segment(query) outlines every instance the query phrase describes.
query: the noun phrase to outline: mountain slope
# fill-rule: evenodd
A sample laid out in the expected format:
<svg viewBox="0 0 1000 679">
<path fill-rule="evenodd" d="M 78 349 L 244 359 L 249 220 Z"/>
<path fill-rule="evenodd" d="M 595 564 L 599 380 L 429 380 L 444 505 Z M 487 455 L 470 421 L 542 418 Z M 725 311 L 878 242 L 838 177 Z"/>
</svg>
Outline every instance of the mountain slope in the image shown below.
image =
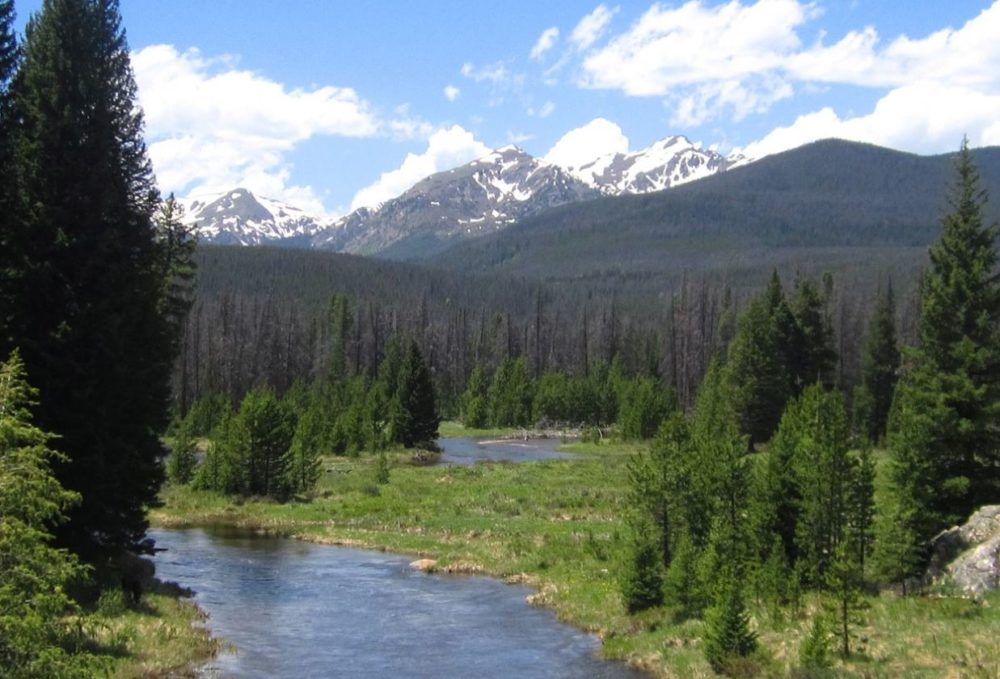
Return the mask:
<svg viewBox="0 0 1000 679">
<path fill-rule="evenodd" d="M 430 176 L 399 196 L 374 209 L 359 209 L 316 235 L 311 244 L 318 248 L 362 254 L 377 254 L 391 258 L 412 258 L 443 250 L 452 240 L 471 238 L 502 229 L 518 220 L 549 208 L 594 197 L 598 193 L 562 169 L 533 157 L 514 146 L 507 146 L 469 164 Z"/>
<path fill-rule="evenodd" d="M 718 268 L 736 267 L 779 249 L 820 250 L 824 248 L 909 248 L 926 246 L 937 234 L 939 218 L 944 213 L 953 160 L 952 155 L 923 157 L 850 141 L 826 140 L 760 160 L 752 164 L 664 192 L 635 196 L 607 197 L 587 203 L 560 207 L 520 222 L 504 232 L 456 246 L 433 260 L 434 264 L 464 271 L 499 271 L 537 277 L 575 277 L 611 270 L 630 273 L 701 269 L 710 264 Z M 1000 196 L 1000 147 L 974 151 L 985 188 L 994 196 Z M 995 203 L 988 204 L 988 214 L 995 218 L 999 213 Z"/>
<path fill-rule="evenodd" d="M 224 193 L 192 200 L 185 207 L 185 223 L 197 225 L 199 236 L 206 243 L 224 245 L 259 245 L 309 237 L 323 228 L 322 222 L 299 209 L 272 199 L 256 196 L 246 189 L 238 188 Z"/>
</svg>

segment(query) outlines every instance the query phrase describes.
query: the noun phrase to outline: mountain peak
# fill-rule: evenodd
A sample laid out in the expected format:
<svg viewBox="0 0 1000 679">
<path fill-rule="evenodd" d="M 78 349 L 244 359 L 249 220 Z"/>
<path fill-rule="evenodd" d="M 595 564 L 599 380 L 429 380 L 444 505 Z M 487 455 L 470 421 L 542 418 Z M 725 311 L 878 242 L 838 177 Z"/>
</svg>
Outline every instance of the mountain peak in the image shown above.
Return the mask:
<svg viewBox="0 0 1000 679">
<path fill-rule="evenodd" d="M 238 187 L 225 192 L 206 196 L 193 197 L 185 207 L 185 221 L 196 226 L 199 236 L 206 242 L 220 244 L 258 245 L 262 243 L 312 235 L 324 227 L 320 220 L 305 214 L 302 210 L 276 200 L 257 196 L 249 189 Z"/>
</svg>

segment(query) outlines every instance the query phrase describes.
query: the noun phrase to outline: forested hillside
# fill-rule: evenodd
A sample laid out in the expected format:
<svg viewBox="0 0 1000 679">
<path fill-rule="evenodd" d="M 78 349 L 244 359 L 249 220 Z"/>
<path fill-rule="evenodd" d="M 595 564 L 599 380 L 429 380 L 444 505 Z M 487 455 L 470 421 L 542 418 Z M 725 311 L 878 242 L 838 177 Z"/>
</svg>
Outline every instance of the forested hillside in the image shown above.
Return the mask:
<svg viewBox="0 0 1000 679">
<path fill-rule="evenodd" d="M 605 198 L 560 207 L 518 223 L 503 232 L 459 245 L 432 260 L 433 264 L 461 271 L 500 271 L 541 278 L 572 278 L 610 271 L 628 275 L 670 275 L 680 271 L 714 270 L 738 277 L 740 270 L 765 270 L 771 267 L 808 268 L 812 260 L 822 259 L 821 267 L 868 259 L 884 270 L 912 261 L 912 246 L 925 247 L 937 233 L 955 156 L 920 156 L 853 142 L 829 140 L 804 146 L 692 184 L 649 195 Z M 973 153 L 985 189 L 993 195 L 1000 193 L 1000 148 L 985 148 Z M 995 204 L 987 206 L 986 217 L 995 218 L 1000 212 Z"/>
</svg>

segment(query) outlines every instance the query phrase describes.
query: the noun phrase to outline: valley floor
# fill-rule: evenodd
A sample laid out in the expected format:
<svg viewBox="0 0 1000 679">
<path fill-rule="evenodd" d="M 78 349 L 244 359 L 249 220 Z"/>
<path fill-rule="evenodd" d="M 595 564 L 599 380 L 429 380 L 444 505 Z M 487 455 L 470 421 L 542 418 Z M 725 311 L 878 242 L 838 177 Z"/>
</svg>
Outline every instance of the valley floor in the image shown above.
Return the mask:
<svg viewBox="0 0 1000 679">
<path fill-rule="evenodd" d="M 553 608 L 561 620 L 597 634 L 603 641 L 603 654 L 665 678 L 713 676 L 701 649 L 702 622 L 696 620 L 677 623 L 668 607 L 633 616 L 626 613 L 620 597 L 617 576 L 626 538 L 623 520 L 627 482 L 626 461 L 639 448 L 630 444 L 572 444 L 563 448 L 580 454 L 580 459 L 511 464 L 483 463 L 472 466 L 414 466 L 406 452 L 394 453 L 389 484 L 376 484 L 372 458 L 326 458 L 321 480 L 313 498 L 281 504 L 265 500 L 239 500 L 183 487 L 167 487 L 161 495 L 166 504 L 152 512 L 153 525 L 169 527 L 228 524 L 319 542 L 394 551 L 436 560 L 435 571 L 483 574 L 535 586 L 530 603 Z M 836 660 L 831 676 L 900 677 L 1000 677 L 1000 596 L 981 604 L 946 596 L 902 598 L 886 594 L 867 598 L 855 630 L 855 653 L 846 661 Z M 758 668 L 766 676 L 787 676 L 796 672 L 799 645 L 810 629 L 813 615 L 826 604 L 816 595 L 807 595 L 797 610 L 768 611 L 763 605 L 752 609 L 753 622 L 765 652 Z"/>
</svg>

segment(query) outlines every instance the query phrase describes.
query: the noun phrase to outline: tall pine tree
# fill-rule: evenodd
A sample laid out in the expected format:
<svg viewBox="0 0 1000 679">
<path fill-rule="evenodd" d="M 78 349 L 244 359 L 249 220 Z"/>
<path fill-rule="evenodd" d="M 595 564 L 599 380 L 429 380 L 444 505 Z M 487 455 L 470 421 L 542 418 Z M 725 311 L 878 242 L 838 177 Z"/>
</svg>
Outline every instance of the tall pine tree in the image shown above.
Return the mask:
<svg viewBox="0 0 1000 679">
<path fill-rule="evenodd" d="M 399 372 L 397 398 L 402 416 L 398 433 L 398 441 L 408 448 L 418 444 L 433 444 L 438 435 L 440 417 L 437 411 L 435 393 L 430 373 L 415 341 L 411 340 Z"/>
<path fill-rule="evenodd" d="M 894 460 L 890 471 L 898 506 L 916 538 L 924 541 L 941 528 L 965 518 L 979 503 L 996 499 L 1000 484 L 1000 310 L 1000 281 L 996 276 L 997 255 L 995 249 L 997 226 L 984 224 L 983 207 L 986 199 L 966 141 L 956 160 L 956 182 L 950 198 L 951 211 L 944 217 L 940 237 L 930 250 L 931 266 L 921 283 L 922 314 L 919 327 L 919 345 L 909 356 L 907 368 L 901 381 L 889 439 Z"/>
<path fill-rule="evenodd" d="M 60 481 L 83 497 L 58 535 L 63 543 L 84 551 L 120 548 L 141 539 L 147 526 L 143 506 L 154 498 L 162 480 L 160 433 L 166 422 L 173 343 L 161 303 L 164 288 L 157 263 L 161 261 L 152 220 L 158 196 L 142 136 L 142 116 L 136 105 L 136 88 L 129 61 L 129 54 L 116 0 L 46 0 L 40 13 L 29 21 L 16 91 L 13 171 L 19 181 L 21 218 L 14 236 L 22 247 L 16 267 L 20 296 L 42 302 L 16 309 L 0 336 L 22 348 L 24 359 L 41 392 L 37 422 L 57 434 L 68 461 L 56 467 Z"/>
<path fill-rule="evenodd" d="M 895 324 L 895 303 L 891 281 L 885 293 L 880 295 L 865 341 L 862 358 L 862 388 L 870 406 L 864 422 L 857 424 L 864 428 L 864 432 L 872 442 L 878 442 L 884 435 L 890 409 L 895 392 L 901 358 Z"/>
</svg>

